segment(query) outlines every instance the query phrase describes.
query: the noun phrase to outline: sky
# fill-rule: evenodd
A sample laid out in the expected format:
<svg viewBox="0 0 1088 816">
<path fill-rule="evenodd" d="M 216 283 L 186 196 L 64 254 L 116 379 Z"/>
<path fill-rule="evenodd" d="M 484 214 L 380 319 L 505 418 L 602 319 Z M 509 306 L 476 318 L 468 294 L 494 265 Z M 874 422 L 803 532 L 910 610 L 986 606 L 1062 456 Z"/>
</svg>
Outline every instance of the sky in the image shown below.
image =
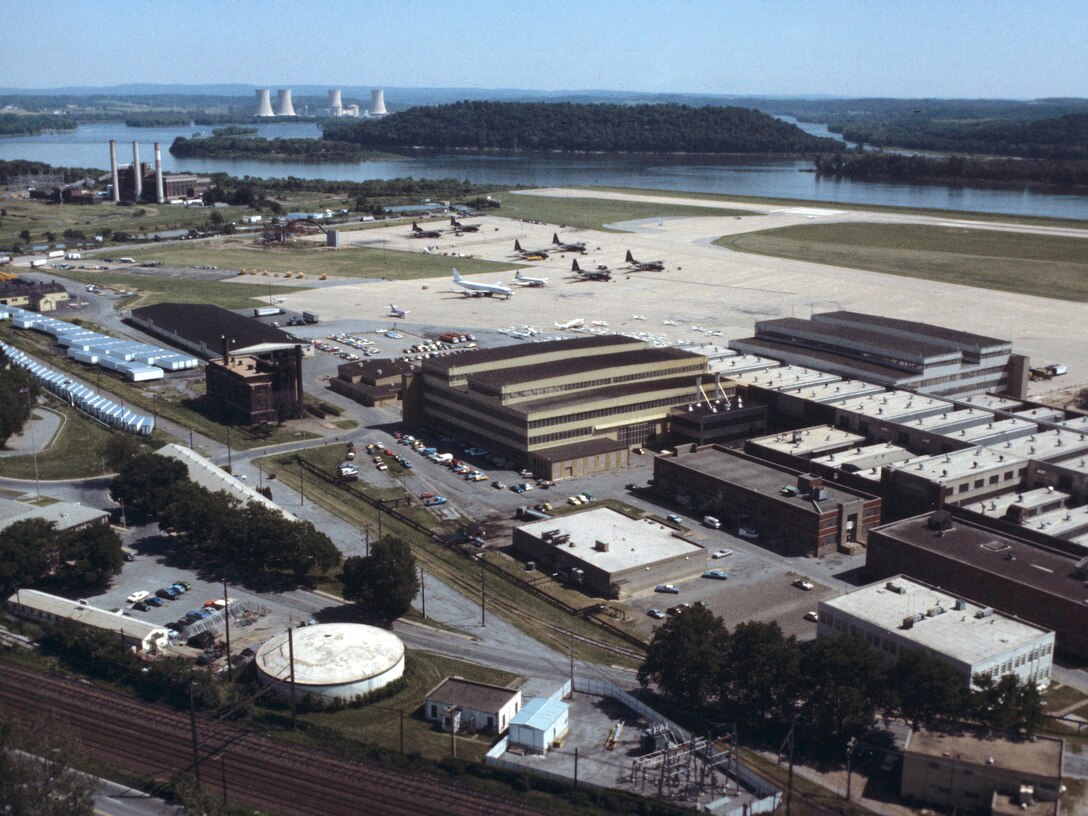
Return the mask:
<svg viewBox="0 0 1088 816">
<path fill-rule="evenodd" d="M 1083 0 L 633 0 L 184 0 L 0 0 L 0 20 L 6 33 L 0 55 L 0 87 L 114 86 L 123 83 L 292 85 L 510 88 L 540 90 L 602 90 L 718 94 L 992 98 L 1088 97 L 1088 14 Z"/>
</svg>

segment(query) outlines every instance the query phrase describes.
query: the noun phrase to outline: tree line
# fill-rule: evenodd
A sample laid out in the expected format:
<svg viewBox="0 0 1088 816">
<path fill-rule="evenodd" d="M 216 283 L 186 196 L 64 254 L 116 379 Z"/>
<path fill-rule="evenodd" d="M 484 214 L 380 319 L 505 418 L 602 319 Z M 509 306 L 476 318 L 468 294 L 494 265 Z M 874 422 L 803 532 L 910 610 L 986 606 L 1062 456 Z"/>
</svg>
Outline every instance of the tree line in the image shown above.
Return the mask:
<svg viewBox="0 0 1088 816">
<path fill-rule="evenodd" d="M 808 153 L 842 147 L 837 140 L 812 137 L 797 127 L 748 108 L 665 104 L 642 105 L 480 102 L 466 101 L 447 105 L 417 107 L 376 120 L 330 120 L 322 123 L 325 140 L 350 142 L 375 150 L 411 148 L 509 150 L 634 152 L 661 153 L 740 153 L 773 154 Z"/>
<path fill-rule="evenodd" d="M 272 139 L 234 135 L 214 135 L 209 137 L 193 138 L 177 137 L 169 149 L 171 154 L 180 157 L 215 157 L 219 158 L 258 157 L 266 159 L 325 161 L 358 161 L 374 154 L 357 144 L 320 139 L 276 137 Z"/>
<path fill-rule="evenodd" d="M 785 637 L 777 623 L 747 622 L 730 629 L 706 608 L 693 607 L 670 619 L 655 631 L 637 678 L 644 687 L 653 683 L 668 700 L 704 723 L 736 724 L 742 734 L 756 735 L 772 744 L 794 729 L 797 746 L 815 757 L 840 758 L 850 739 L 865 738 L 878 714 L 902 717 L 916 727 L 969 718 L 997 731 L 1034 733 L 1043 720 L 1042 698 L 1033 684 L 1021 684 L 1013 674 L 1001 678 L 977 677 L 973 691 L 955 669 L 922 651 L 907 651 L 891 664 L 861 639 L 851 636 L 818 639 L 802 649 L 794 637 Z"/>
<path fill-rule="evenodd" d="M 1088 186 L 1088 160 L 996 159 L 978 159 L 961 156 L 933 157 L 887 153 L 838 153 L 815 157 L 815 167 L 818 174 L 825 177 L 881 181 L 897 181 L 921 184 L 957 184 L 967 186 L 1054 186 L 1073 189 Z"/>
<path fill-rule="evenodd" d="M 70 116 L 65 115 L 39 114 L 0 114 L 0 135 L 36 135 L 45 131 L 74 130 L 77 126 L 76 120 Z"/>
<path fill-rule="evenodd" d="M 121 572 L 123 558 L 120 538 L 109 524 L 97 524 L 78 531 L 59 531 L 55 522 L 38 519 L 27 519 L 10 525 L 0 532 L 0 587 L 6 596 L 18 588 L 34 588 L 66 594 L 102 591 L 108 587 L 113 577 Z"/>
<path fill-rule="evenodd" d="M 3 447 L 11 436 L 20 432 L 29 418 L 38 390 L 31 377 L 26 371 L 11 364 L 6 355 L 0 351 L 0 447 Z"/>
<path fill-rule="evenodd" d="M 192 120 L 190 114 L 177 112 L 161 111 L 131 115 L 125 118 L 124 123 L 127 127 L 141 128 L 189 126 Z"/>
</svg>

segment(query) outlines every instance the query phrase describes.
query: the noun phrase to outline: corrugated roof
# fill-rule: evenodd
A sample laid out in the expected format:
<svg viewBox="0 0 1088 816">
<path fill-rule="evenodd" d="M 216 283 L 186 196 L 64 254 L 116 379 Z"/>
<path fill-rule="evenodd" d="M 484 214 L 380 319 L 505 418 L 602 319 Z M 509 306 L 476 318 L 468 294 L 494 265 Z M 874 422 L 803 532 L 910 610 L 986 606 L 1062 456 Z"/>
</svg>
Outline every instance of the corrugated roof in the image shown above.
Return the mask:
<svg viewBox="0 0 1088 816">
<path fill-rule="evenodd" d="M 560 718 L 568 711 L 568 705 L 559 700 L 543 697 L 530 699 L 516 715 L 510 720 L 510 725 L 520 725 L 542 731 L 546 731 Z"/>
<path fill-rule="evenodd" d="M 231 351 L 263 344 L 296 345 L 301 341 L 288 333 L 259 321 L 213 305 L 185 303 L 161 303 L 131 310 L 133 319 L 138 322 L 145 320 L 162 330 L 176 334 L 216 352 L 220 350 L 224 336 L 229 339 Z"/>
</svg>

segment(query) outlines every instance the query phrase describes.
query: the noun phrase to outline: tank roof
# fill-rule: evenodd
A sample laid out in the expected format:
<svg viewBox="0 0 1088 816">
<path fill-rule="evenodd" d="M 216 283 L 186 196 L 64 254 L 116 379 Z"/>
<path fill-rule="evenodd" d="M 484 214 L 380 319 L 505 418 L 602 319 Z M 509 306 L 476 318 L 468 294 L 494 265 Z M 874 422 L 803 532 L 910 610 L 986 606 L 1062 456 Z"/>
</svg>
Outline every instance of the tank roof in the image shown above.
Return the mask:
<svg viewBox="0 0 1088 816">
<path fill-rule="evenodd" d="M 295 683 L 301 685 L 326 686 L 354 683 L 384 674 L 404 658 L 404 646 L 400 639 L 391 632 L 368 625 L 348 623 L 329 623 L 294 629 L 293 640 Z M 258 667 L 263 673 L 276 679 L 286 680 L 290 675 L 290 657 L 287 631 L 267 640 L 258 650 L 255 660 Z"/>
</svg>

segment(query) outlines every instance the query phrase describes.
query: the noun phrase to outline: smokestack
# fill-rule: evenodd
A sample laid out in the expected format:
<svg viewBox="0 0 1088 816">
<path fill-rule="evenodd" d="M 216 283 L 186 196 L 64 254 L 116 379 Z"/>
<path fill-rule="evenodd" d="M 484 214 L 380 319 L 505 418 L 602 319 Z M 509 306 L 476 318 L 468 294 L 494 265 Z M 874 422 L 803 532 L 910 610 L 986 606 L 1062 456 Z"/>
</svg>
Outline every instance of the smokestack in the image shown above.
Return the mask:
<svg viewBox="0 0 1088 816">
<path fill-rule="evenodd" d="M 161 152 L 160 143 L 154 143 L 155 167 L 156 201 L 159 205 L 165 202 Z"/>
<path fill-rule="evenodd" d="M 384 99 L 384 89 L 375 89 L 371 91 L 372 101 L 370 111 L 370 115 L 375 116 L 382 116 L 387 115 L 388 111 L 386 109 Z"/>
<path fill-rule="evenodd" d="M 133 168 L 134 200 L 138 202 L 142 197 L 142 175 L 140 163 L 138 142 L 133 141 Z"/>
<path fill-rule="evenodd" d="M 109 140 L 110 163 L 112 182 L 112 201 L 117 204 L 120 200 L 120 194 L 119 175 L 117 161 L 116 140 Z"/>
<path fill-rule="evenodd" d="M 270 89 L 258 89 L 256 92 L 256 108 L 255 117 L 270 117 L 274 116 L 270 101 Z"/>
<path fill-rule="evenodd" d="M 229 360 L 228 341 L 225 335 L 221 335 L 222 347 L 223 363 L 225 366 L 229 366 Z"/>
<path fill-rule="evenodd" d="M 331 115 L 335 117 L 340 117 L 343 113 L 343 107 L 341 93 L 340 89 L 330 89 L 328 92 L 328 101 Z"/>
<path fill-rule="evenodd" d="M 278 89 L 277 94 L 278 94 L 277 107 L 275 116 L 288 116 L 292 117 L 296 116 L 292 101 L 292 94 L 291 89 Z"/>
</svg>

